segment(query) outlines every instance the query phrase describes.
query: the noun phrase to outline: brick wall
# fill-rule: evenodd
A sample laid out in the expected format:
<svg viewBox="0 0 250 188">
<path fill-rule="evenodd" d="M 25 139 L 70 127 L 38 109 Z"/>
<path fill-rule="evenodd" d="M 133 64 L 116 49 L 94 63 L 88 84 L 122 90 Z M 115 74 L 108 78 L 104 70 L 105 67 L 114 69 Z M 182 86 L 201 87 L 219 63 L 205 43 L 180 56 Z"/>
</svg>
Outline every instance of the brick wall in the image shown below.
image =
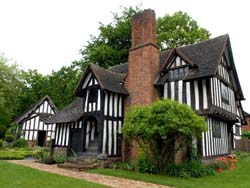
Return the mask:
<svg viewBox="0 0 250 188">
<path fill-rule="evenodd" d="M 160 93 L 154 86 L 154 81 L 159 74 L 160 70 L 160 64 L 159 49 L 156 45 L 156 25 L 155 14 L 153 10 L 146 10 L 141 13 L 134 15 L 132 19 L 132 46 L 129 53 L 128 74 L 125 81 L 125 86 L 129 94 L 125 101 L 125 110 L 129 107 L 137 105 L 141 105 L 150 104 L 155 100 L 160 97 Z M 134 141 L 129 144 L 125 144 L 129 146 L 129 154 L 131 160 L 136 159 L 137 155 L 138 146 Z M 125 153 L 128 149 L 123 147 L 123 156 L 125 156 Z"/>
</svg>

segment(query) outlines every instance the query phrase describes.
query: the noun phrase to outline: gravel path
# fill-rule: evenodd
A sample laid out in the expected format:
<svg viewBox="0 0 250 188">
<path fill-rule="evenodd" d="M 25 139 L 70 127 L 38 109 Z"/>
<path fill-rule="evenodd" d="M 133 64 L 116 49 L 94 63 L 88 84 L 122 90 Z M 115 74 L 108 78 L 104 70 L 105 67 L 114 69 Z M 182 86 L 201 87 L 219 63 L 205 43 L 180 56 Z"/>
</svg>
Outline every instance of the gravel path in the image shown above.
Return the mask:
<svg viewBox="0 0 250 188">
<path fill-rule="evenodd" d="M 75 178 L 97 183 L 109 186 L 115 188 L 171 188 L 167 186 L 166 186 L 149 183 L 132 180 L 110 176 L 104 175 L 95 174 L 84 172 L 77 172 L 60 168 L 57 167 L 57 165 L 48 165 L 35 162 L 32 160 L 11 160 L 7 162 L 18 164 L 39 170 L 52 173 Z"/>
</svg>

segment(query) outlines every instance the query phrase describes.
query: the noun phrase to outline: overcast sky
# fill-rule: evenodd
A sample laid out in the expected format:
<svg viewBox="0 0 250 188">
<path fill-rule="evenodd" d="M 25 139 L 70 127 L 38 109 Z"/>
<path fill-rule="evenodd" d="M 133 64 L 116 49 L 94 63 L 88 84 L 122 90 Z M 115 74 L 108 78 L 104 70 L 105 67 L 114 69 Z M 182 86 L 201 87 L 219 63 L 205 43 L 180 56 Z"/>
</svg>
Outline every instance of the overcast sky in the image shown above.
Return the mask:
<svg viewBox="0 0 250 188">
<path fill-rule="evenodd" d="M 244 94 L 247 101 L 243 102 L 243 107 L 250 113 L 250 102 L 249 66 L 250 62 L 248 57 L 250 40 L 250 28 L 249 24 L 250 14 L 249 10 L 250 6 L 248 0 L 229 1 L 229 0 L 150 0 L 91 0 L 87 1 L 81 0 L 0 0 L 0 22 L 1 26 L 0 33 L 0 52 L 5 54 L 6 57 L 14 60 L 24 69 L 36 69 L 43 74 L 49 74 L 54 70 L 58 70 L 64 65 L 68 65 L 74 60 L 80 59 L 79 51 L 90 38 L 90 34 L 97 35 L 98 31 L 99 22 L 107 23 L 111 22 L 112 18 L 111 12 L 118 12 L 121 6 L 129 6 L 142 5 L 142 8 L 150 8 L 155 10 L 157 17 L 173 13 L 180 10 L 186 12 L 203 27 L 210 31 L 213 37 L 228 33 L 230 37 L 234 58 L 239 77 Z"/>
</svg>

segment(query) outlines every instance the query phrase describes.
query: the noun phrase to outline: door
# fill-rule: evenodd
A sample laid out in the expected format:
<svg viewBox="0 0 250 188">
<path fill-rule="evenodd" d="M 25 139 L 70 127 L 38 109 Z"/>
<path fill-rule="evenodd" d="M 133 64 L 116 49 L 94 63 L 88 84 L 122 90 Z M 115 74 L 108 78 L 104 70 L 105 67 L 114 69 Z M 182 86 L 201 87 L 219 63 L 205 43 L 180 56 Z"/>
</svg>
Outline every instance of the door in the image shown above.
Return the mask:
<svg viewBox="0 0 250 188">
<path fill-rule="evenodd" d="M 82 129 L 71 129 L 71 149 L 75 152 L 77 153 L 82 151 L 81 148 L 80 139 L 81 141 L 80 137 L 81 139 L 81 132 L 80 130 Z"/>
<path fill-rule="evenodd" d="M 38 131 L 38 146 L 43 147 L 45 145 L 46 131 Z"/>
</svg>

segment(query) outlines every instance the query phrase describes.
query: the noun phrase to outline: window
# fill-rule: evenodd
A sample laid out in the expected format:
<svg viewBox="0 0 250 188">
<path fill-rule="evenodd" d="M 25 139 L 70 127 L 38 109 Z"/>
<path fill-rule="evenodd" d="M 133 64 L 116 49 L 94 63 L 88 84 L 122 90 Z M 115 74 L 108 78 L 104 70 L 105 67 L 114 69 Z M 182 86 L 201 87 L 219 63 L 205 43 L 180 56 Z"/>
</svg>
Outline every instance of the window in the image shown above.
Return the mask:
<svg viewBox="0 0 250 188">
<path fill-rule="evenodd" d="M 215 121 L 212 126 L 212 131 L 214 139 L 215 138 L 221 138 L 221 128 L 219 122 Z"/>
<path fill-rule="evenodd" d="M 240 136 L 240 127 L 236 125 L 235 126 L 235 134 L 236 136 Z"/>
<path fill-rule="evenodd" d="M 169 70 L 168 75 L 169 75 L 169 79 L 172 80 L 178 80 L 183 79 L 186 75 L 188 71 L 188 67 L 181 67 L 183 68 L 173 69 Z"/>
<path fill-rule="evenodd" d="M 89 89 L 89 97 L 88 98 L 89 102 L 96 102 L 97 100 L 98 93 L 97 95 L 98 91 L 97 88 L 93 88 Z"/>
<path fill-rule="evenodd" d="M 229 101 L 229 95 L 228 88 L 222 81 L 221 84 L 221 92 L 222 102 L 227 103 L 228 105 Z"/>
</svg>

